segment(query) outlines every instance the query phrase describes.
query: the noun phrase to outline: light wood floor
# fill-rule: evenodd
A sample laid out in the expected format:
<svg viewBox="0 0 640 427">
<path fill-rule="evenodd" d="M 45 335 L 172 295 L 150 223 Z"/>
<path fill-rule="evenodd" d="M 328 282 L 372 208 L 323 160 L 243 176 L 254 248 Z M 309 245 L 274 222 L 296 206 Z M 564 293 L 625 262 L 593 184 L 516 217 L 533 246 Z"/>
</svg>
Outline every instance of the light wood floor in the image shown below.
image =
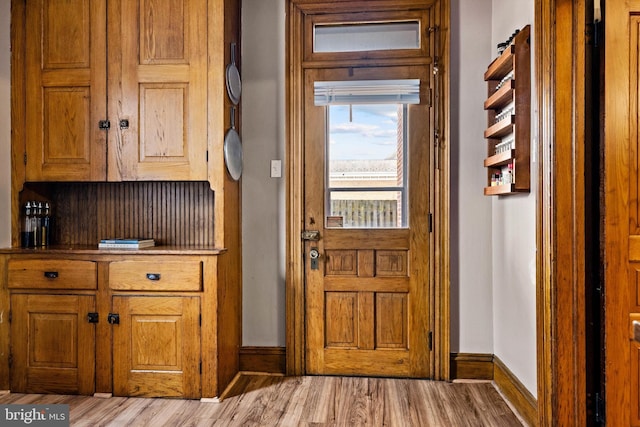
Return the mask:
<svg viewBox="0 0 640 427">
<path fill-rule="evenodd" d="M 289 377 L 258 375 L 241 375 L 222 403 L 204 403 L 194 400 L 131 398 L 116 397 L 104 399 L 95 397 L 28 394 L 10 394 L 0 397 L 0 403 L 31 404 L 61 403 L 70 405 L 71 426 L 295 426 L 444 426 L 448 427 L 469 426 L 523 426 L 490 382 L 449 383 L 418 380 L 336 377 Z"/>
</svg>

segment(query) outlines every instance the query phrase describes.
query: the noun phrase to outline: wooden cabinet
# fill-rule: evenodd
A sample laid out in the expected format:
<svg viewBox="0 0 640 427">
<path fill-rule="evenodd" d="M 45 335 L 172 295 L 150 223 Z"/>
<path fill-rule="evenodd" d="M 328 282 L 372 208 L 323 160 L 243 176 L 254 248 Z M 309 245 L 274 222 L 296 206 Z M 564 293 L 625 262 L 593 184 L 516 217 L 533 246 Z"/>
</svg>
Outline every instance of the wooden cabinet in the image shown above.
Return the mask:
<svg viewBox="0 0 640 427">
<path fill-rule="evenodd" d="M 200 398 L 200 300 L 196 297 L 150 296 L 114 296 L 112 310 L 119 319 L 119 324 L 113 326 L 113 347 L 118 350 L 113 352 L 113 380 L 114 396 L 153 396 L 195 398 Z"/>
<path fill-rule="evenodd" d="M 25 97 L 26 133 L 25 139 L 26 181 L 37 181 L 207 180 L 207 93 L 207 32 L 208 6 L 206 0 L 174 0 L 159 2 L 136 2 L 121 0 L 79 0 L 64 2 L 35 0 L 25 2 L 26 38 L 26 86 Z"/>
<path fill-rule="evenodd" d="M 490 64 L 484 75 L 488 88 L 488 96 L 484 104 L 488 119 L 488 123 L 483 137 L 487 139 L 488 152 L 484 162 L 487 173 L 487 185 L 484 190 L 484 195 L 504 195 L 530 191 L 530 118 L 531 114 L 530 105 L 531 94 L 530 83 L 531 78 L 530 63 L 530 28 L 526 25 L 515 37 L 512 44 L 496 59 Z"/>
<path fill-rule="evenodd" d="M 32 393 L 93 394 L 95 385 L 95 325 L 89 322 L 88 314 L 95 312 L 95 295 L 55 295 L 14 293 L 11 297 L 11 356 L 12 360 L 11 373 L 11 390 L 15 392 Z"/>
<path fill-rule="evenodd" d="M 164 0 L 160 2 L 113 0 L 13 0 L 11 18 L 12 122 L 12 248 L 0 248 L 0 389 L 61 391 L 71 393 L 111 393 L 212 398 L 219 396 L 238 372 L 241 322 L 240 183 L 229 178 L 224 165 L 224 134 L 230 126 L 229 100 L 225 93 L 224 67 L 231 61 L 229 45 L 239 40 L 240 4 L 238 0 Z M 20 250 L 21 211 L 27 200 L 49 201 L 53 209 L 53 246 Z M 138 251 L 96 250 L 98 240 L 117 235 L 149 235 L 159 246 Z M 93 371 L 79 365 L 72 374 L 71 351 L 61 354 L 62 347 L 88 355 Z M 31 315 L 49 306 L 42 318 L 53 319 L 48 330 Z M 56 384 L 63 373 L 68 376 L 62 389 L 41 387 L 36 384 Z M 88 306 L 95 310 L 97 323 L 86 323 Z M 62 368 L 40 369 L 35 362 L 43 361 Z M 107 322 L 120 309 L 122 324 Z M 16 321 L 10 323 L 5 320 L 10 308 Z M 94 341 L 89 340 L 86 327 L 94 331 Z"/>
<path fill-rule="evenodd" d="M 164 296 L 166 291 L 200 291 L 202 287 L 202 262 L 196 259 L 184 259 L 173 261 L 169 259 L 157 260 L 148 260 L 138 257 L 134 260 L 122 260 L 109 263 L 109 289 L 116 291 L 145 291 L 134 295 L 118 293 L 112 297 L 111 319 L 118 319 L 113 325 L 113 348 L 118 350 L 113 352 L 113 386 L 115 396 L 155 396 L 191 398 L 200 397 L 200 296 Z M 157 292 L 163 292 L 161 297 Z"/>
<path fill-rule="evenodd" d="M 97 290 L 97 268 L 95 262 L 79 260 L 36 259 L 32 260 L 10 259 L 7 263 L 7 288 L 11 290 L 11 348 L 12 362 L 11 389 L 17 392 L 40 393 L 90 394 L 94 392 L 95 353 L 95 326 L 91 322 L 91 313 L 95 313 L 95 293 L 72 294 L 84 290 Z M 35 290 L 48 291 L 64 290 L 70 293 L 65 295 L 34 293 Z"/>
<path fill-rule="evenodd" d="M 226 281 L 216 265 L 222 251 L 190 249 L 191 254 L 175 254 L 176 248 L 155 248 L 131 254 L 124 250 L 76 250 L 70 251 L 0 251 L 0 301 L 8 301 L 12 319 L 10 325 L 0 321 L 0 336 L 9 336 L 10 344 L 0 339 L 0 371 L 10 375 L 9 387 L 15 392 L 81 394 L 104 393 L 125 396 L 197 398 L 219 396 L 238 371 L 240 336 L 240 288 Z"/>
<path fill-rule="evenodd" d="M 231 126 L 230 100 L 226 93 L 225 68 L 231 61 L 231 44 L 239 42 L 240 0 L 164 0 L 160 2 L 113 0 L 12 0 L 11 21 L 11 128 L 12 247 L 20 247 L 21 213 L 28 200 L 50 201 L 57 233 L 53 242 L 70 246 L 95 244 L 99 239 L 114 236 L 90 225 L 99 219 L 118 235 L 148 235 L 165 245 L 190 245 L 196 240 L 201 247 L 229 248 L 230 262 L 235 275 L 240 276 L 240 182 L 229 178 L 224 159 L 224 135 Z M 205 219 L 194 221 L 192 211 L 203 205 L 202 200 L 207 202 Z M 129 207 L 134 204 L 146 210 L 141 216 L 130 215 Z M 105 211 L 115 201 L 119 210 Z M 208 183 L 208 192 L 202 192 L 203 183 Z M 150 210 L 167 212 L 149 215 Z M 240 123 L 237 107 L 235 123 Z M 123 199 L 126 211 L 121 209 Z"/>
</svg>

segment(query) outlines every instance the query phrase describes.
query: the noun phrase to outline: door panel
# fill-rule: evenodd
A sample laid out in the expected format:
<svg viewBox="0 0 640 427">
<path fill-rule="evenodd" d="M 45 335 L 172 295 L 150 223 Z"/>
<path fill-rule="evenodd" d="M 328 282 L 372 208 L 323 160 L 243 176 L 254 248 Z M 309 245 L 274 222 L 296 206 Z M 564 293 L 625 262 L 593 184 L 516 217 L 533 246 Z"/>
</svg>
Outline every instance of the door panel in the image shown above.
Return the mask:
<svg viewBox="0 0 640 427">
<path fill-rule="evenodd" d="M 17 294 L 11 296 L 12 313 L 11 332 L 13 337 L 29 337 L 25 339 L 14 339 L 12 349 L 13 362 L 11 376 L 11 391 L 27 393 L 90 394 L 94 393 L 95 373 L 95 325 L 87 322 L 87 313 L 95 311 L 95 296 L 39 295 Z"/>
<path fill-rule="evenodd" d="M 109 180 L 207 180 L 207 149 L 207 41 L 202 35 L 207 33 L 207 2 L 203 0 L 190 1 L 174 0 L 160 2 L 115 0 L 109 2 L 109 16 L 113 23 L 109 44 L 109 99 L 120 100 L 109 104 L 109 116 L 113 125 L 110 134 L 109 169 Z M 127 126 L 120 126 L 121 120 L 128 120 Z"/>
<path fill-rule="evenodd" d="M 137 297 L 113 296 L 113 312 L 119 314 L 120 324 L 114 326 L 113 338 L 114 352 L 113 358 L 114 370 L 114 394 L 120 396 L 169 397 L 195 398 L 200 396 L 200 377 L 199 373 L 200 353 L 200 329 L 199 324 L 200 306 L 198 297 Z"/>
<path fill-rule="evenodd" d="M 60 2 L 38 0 L 26 2 L 26 25 L 29 31 L 25 61 L 26 65 L 26 143 L 27 159 L 26 178 L 30 181 L 77 181 L 104 180 L 106 176 L 106 132 L 98 129 L 98 121 L 107 119 L 106 104 L 106 2 L 102 0 L 95 1 L 79 0 Z"/>
<path fill-rule="evenodd" d="M 407 309 L 407 293 L 376 293 L 376 321 L 375 325 L 376 337 L 376 348 L 408 348 L 407 335 L 408 316 Z"/>
<path fill-rule="evenodd" d="M 394 376 L 399 377 L 428 377 L 433 375 L 429 339 L 433 315 L 430 309 L 432 298 L 432 245 L 429 220 L 432 174 L 429 130 L 431 113 L 424 95 L 429 89 L 428 67 L 389 67 L 374 69 L 338 69 L 306 70 L 305 75 L 305 228 L 321 232 L 319 240 L 305 242 L 306 266 L 306 357 L 307 373 L 316 374 Z M 314 105 L 313 87 L 316 81 L 368 80 L 419 79 L 421 83 L 421 103 L 407 106 L 403 113 L 398 112 L 398 128 L 406 121 L 406 127 L 399 134 L 408 141 L 405 149 L 398 148 L 396 162 L 409 164 L 401 173 L 408 173 L 408 192 L 397 191 L 407 197 L 406 203 L 380 203 L 367 199 L 371 193 L 374 198 L 385 192 L 367 193 L 359 188 L 368 187 L 358 180 L 361 176 L 380 172 L 372 169 L 345 170 L 340 172 L 344 175 L 352 173 L 354 181 L 336 190 L 341 198 L 353 197 L 358 200 L 340 200 L 337 204 L 327 195 L 332 167 L 329 162 L 328 136 L 331 119 L 326 107 Z M 392 220 L 378 221 L 360 220 L 378 216 L 377 212 L 386 212 L 379 217 L 387 217 L 390 204 L 395 206 Z M 312 262 L 308 255 L 314 248 L 321 256 Z M 401 146 L 400 138 L 395 136 L 394 145 Z M 402 215 L 409 220 L 403 227 Z M 360 209 L 348 213 L 343 209 Z"/>
<path fill-rule="evenodd" d="M 359 307 L 358 293 L 352 292 L 326 292 L 325 295 L 326 324 L 325 329 L 325 343 L 326 347 L 344 347 L 359 348 L 359 320 L 357 315 Z"/>
</svg>

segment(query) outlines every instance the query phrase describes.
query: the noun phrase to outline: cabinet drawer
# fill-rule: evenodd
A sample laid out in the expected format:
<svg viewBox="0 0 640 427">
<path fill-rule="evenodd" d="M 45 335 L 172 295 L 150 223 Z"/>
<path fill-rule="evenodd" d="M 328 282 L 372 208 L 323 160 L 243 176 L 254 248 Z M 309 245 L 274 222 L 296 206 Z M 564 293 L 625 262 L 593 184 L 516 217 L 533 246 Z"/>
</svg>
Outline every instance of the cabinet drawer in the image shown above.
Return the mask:
<svg viewBox="0 0 640 427">
<path fill-rule="evenodd" d="M 202 287 L 202 267 L 200 261 L 188 260 L 179 261 L 120 261 L 109 263 L 109 285 L 111 289 L 120 290 L 171 291 L 200 291 Z"/>
<path fill-rule="evenodd" d="M 50 260 L 45 259 L 41 260 L 27 259 L 29 260 L 15 259 L 8 260 L 8 288 L 51 289 L 97 289 L 97 270 L 96 263 L 92 261 L 74 260 L 64 260 L 60 259 Z"/>
</svg>

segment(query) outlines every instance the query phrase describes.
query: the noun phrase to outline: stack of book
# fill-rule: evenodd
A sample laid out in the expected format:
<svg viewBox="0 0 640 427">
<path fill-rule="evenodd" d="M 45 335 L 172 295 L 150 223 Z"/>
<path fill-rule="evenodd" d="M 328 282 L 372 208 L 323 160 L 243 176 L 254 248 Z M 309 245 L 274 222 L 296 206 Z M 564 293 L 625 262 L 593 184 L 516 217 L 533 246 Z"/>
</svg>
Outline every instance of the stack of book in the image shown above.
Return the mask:
<svg viewBox="0 0 640 427">
<path fill-rule="evenodd" d="M 154 239 L 148 238 L 115 238 L 113 239 L 103 239 L 98 243 L 98 248 L 103 249 L 138 249 L 142 248 L 155 246 L 155 242 Z"/>
</svg>

